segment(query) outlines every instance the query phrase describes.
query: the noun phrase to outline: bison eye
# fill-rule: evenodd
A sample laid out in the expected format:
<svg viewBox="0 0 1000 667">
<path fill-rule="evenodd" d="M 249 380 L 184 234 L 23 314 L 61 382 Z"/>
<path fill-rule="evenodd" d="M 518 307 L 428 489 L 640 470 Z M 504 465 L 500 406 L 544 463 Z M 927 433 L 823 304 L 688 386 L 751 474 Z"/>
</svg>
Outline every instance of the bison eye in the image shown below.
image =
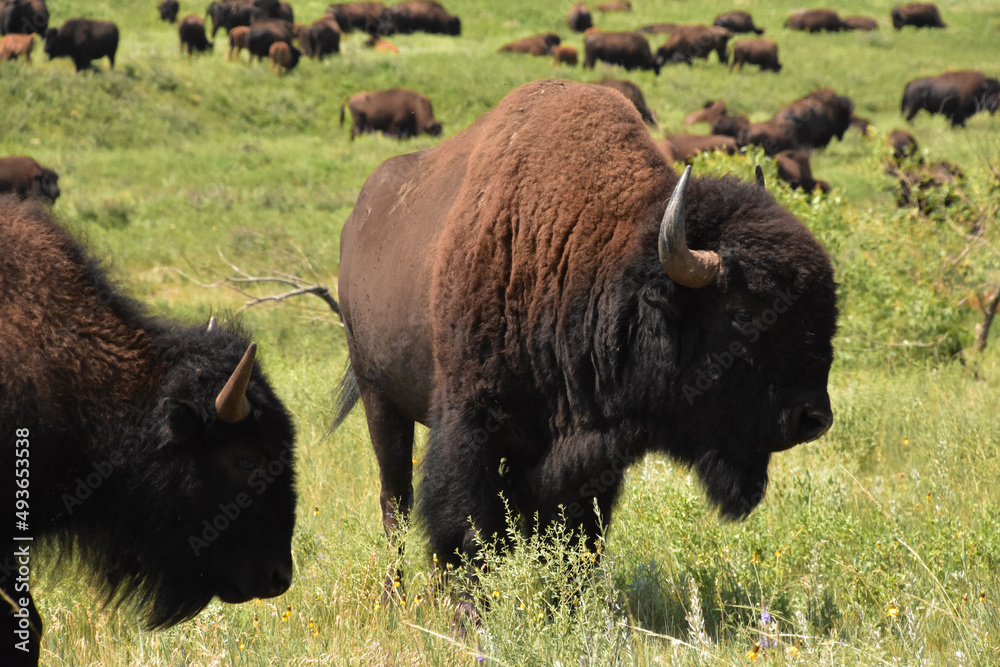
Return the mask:
<svg viewBox="0 0 1000 667">
<path fill-rule="evenodd" d="M 747 311 L 743 309 L 736 311 L 733 315 L 734 322 L 741 327 L 749 326 L 752 323 L 753 319 L 752 315 Z"/>
</svg>

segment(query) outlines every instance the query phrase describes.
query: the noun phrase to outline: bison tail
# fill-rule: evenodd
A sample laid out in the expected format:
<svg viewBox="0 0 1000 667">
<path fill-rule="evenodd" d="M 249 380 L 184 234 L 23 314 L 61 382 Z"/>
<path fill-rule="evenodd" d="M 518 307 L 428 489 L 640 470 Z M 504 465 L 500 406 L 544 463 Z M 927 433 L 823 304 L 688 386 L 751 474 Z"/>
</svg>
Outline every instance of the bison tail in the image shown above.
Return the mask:
<svg viewBox="0 0 1000 667">
<path fill-rule="evenodd" d="M 360 394 L 354 373 L 348 362 L 348 368 L 338 384 L 336 392 L 337 394 L 337 400 L 335 418 L 329 430 L 330 434 L 338 428 L 357 403 L 360 398 Z"/>
</svg>

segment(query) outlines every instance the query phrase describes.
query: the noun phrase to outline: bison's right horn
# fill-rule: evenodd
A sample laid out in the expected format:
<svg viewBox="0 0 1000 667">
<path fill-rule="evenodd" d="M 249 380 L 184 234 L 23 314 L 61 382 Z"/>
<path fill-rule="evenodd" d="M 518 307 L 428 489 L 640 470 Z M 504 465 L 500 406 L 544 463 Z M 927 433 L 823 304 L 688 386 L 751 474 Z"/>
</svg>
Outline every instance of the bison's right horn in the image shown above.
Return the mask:
<svg viewBox="0 0 1000 667">
<path fill-rule="evenodd" d="M 659 238 L 659 255 L 661 263 L 668 276 L 675 282 L 683 286 L 695 289 L 703 288 L 715 282 L 722 264 L 719 254 L 713 251 L 690 250 L 687 244 L 685 227 L 686 193 L 691 167 L 688 166 L 678 181 L 662 219 Z"/>
<path fill-rule="evenodd" d="M 246 397 L 246 393 L 254 363 L 256 348 L 256 343 L 251 343 L 224 387 L 216 398 L 215 405 L 218 418 L 224 422 L 234 424 L 241 422 L 250 413 L 250 404 Z"/>
<path fill-rule="evenodd" d="M 764 176 L 762 168 L 758 163 L 755 168 L 755 176 L 756 184 L 761 188 L 766 190 L 766 185 Z"/>
</svg>

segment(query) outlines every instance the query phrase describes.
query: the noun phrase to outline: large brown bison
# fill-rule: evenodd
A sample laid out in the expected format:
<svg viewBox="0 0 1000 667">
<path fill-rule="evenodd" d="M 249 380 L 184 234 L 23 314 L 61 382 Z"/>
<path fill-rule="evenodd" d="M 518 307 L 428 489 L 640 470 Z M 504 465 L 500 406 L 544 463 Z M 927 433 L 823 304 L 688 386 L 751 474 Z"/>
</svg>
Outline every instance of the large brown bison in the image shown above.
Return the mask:
<svg viewBox="0 0 1000 667">
<path fill-rule="evenodd" d="M 115 57 L 119 40 L 119 30 L 113 22 L 79 18 L 67 20 L 59 29 L 49 28 L 45 35 L 44 51 L 50 59 L 58 57 L 70 57 L 73 61 L 77 72 L 90 68 L 92 61 L 105 57 L 109 59 L 110 69 L 114 69 Z"/>
<path fill-rule="evenodd" d="M 658 76 L 662 61 L 651 52 L 648 41 L 641 35 L 629 32 L 605 33 L 592 28 L 584 37 L 584 48 L 585 58 L 582 66 L 586 68 L 593 68 L 598 61 L 621 66 L 628 70 L 639 69 L 652 69 Z"/>
<path fill-rule="evenodd" d="M 625 96 L 636 108 L 639 112 L 644 122 L 653 127 L 657 127 L 658 123 L 656 114 L 648 108 L 642 91 L 640 87 L 631 81 L 619 79 L 612 79 L 604 78 L 596 84 L 617 90 Z"/>
<path fill-rule="evenodd" d="M 12 34 L 3 35 L 0 39 L 0 62 L 12 60 L 23 56 L 27 64 L 31 65 L 31 55 L 34 45 L 34 34 Z"/>
<path fill-rule="evenodd" d="M 575 32 L 584 32 L 593 27 L 593 22 L 591 14 L 583 2 L 579 2 L 570 9 L 567 15 L 567 23 L 570 29 Z"/>
<path fill-rule="evenodd" d="M 284 0 L 253 0 L 253 6 L 252 21 L 273 19 L 286 21 L 290 23 L 294 23 L 294 12 L 290 4 Z"/>
<path fill-rule="evenodd" d="M 11 156 L 0 158 L 0 194 L 13 194 L 20 198 L 41 198 L 53 203 L 59 196 L 58 175 L 54 170 L 43 167 L 31 157 L 25 156 Z"/>
<path fill-rule="evenodd" d="M 733 60 L 729 67 L 730 71 L 735 67 L 742 71 L 744 64 L 757 65 L 761 71 L 768 71 L 781 72 L 782 66 L 778 59 L 778 46 L 775 40 L 760 38 L 733 43 Z"/>
<path fill-rule="evenodd" d="M 213 324 L 189 327 L 148 314 L 144 306 L 119 292 L 94 259 L 37 205 L 0 199 L 0 361 L 0 439 L 9 445 L 0 449 L 0 496 L 23 501 L 24 524 L 16 526 L 13 516 L 0 527 L 5 574 L 0 584 L 5 600 L 0 616 L 0 665 L 36 665 L 43 625 L 28 583 L 26 562 L 41 565 L 35 546 L 42 541 L 81 563 L 101 602 L 134 604 L 149 628 L 166 627 L 193 617 L 215 597 L 232 604 L 282 594 L 293 577 L 291 547 L 296 499 L 293 483 L 294 433 L 291 418 L 254 362 L 255 347 L 241 331 Z"/>
<path fill-rule="evenodd" d="M 833 421 L 827 386 L 837 314 L 835 286 L 830 260 L 808 229 L 759 186 L 725 178 L 679 178 L 656 147 L 637 111 L 621 95 L 600 86 L 543 79 L 519 87 L 467 129 L 435 148 L 386 160 L 367 180 L 341 235 L 340 293 L 351 366 L 341 385 L 338 424 L 361 397 L 380 471 L 382 521 L 389 532 L 405 521 L 413 504 L 413 422 L 430 426 L 418 507 L 436 557 L 456 566 L 464 555 L 476 560 L 480 541 L 505 541 L 507 507 L 520 517 L 523 530 L 534 533 L 563 518 L 593 547 L 610 519 L 627 467 L 649 452 L 664 452 L 696 470 L 712 503 L 728 518 L 745 517 L 764 497 L 772 454 L 820 437 Z"/>
<path fill-rule="evenodd" d="M 818 186 L 824 194 L 832 188 L 827 181 L 815 179 L 812 174 L 809 153 L 802 150 L 786 150 L 778 153 L 775 157 L 777 172 L 780 179 L 788 183 L 792 189 L 800 188 L 807 193 L 812 193 Z"/>
<path fill-rule="evenodd" d="M 997 111 L 1000 100 L 1000 81 L 976 70 L 960 70 L 946 72 L 940 75 L 912 80 L 906 84 L 901 101 L 901 113 L 906 113 L 906 120 L 910 121 L 923 109 L 932 114 L 940 113 L 950 121 L 952 127 L 964 125 L 969 117 L 983 110 L 988 110 L 992 115 Z"/>
<path fill-rule="evenodd" d="M 892 9 L 891 16 L 894 28 L 898 30 L 905 26 L 936 28 L 947 28 L 940 16 L 938 8 L 932 3 L 911 3 L 906 5 L 898 6 Z"/>
<path fill-rule="evenodd" d="M 333 4 L 329 6 L 326 13 L 335 19 L 343 32 L 351 32 L 355 30 L 364 31 L 371 35 L 386 35 L 392 32 L 391 21 L 388 8 L 381 2 L 350 2 Z"/>
<path fill-rule="evenodd" d="M 812 33 L 824 31 L 834 32 L 843 30 L 845 26 L 842 19 L 836 11 L 828 9 L 812 9 L 810 10 L 801 10 L 794 13 L 786 20 L 785 27 L 792 30 L 805 31 Z"/>
<path fill-rule="evenodd" d="M 459 17 L 449 13 L 441 3 L 434 0 L 405 0 L 389 7 L 389 17 L 393 31 L 404 34 L 419 32 L 457 36 L 461 34 L 461 22 Z"/>
<path fill-rule="evenodd" d="M 561 40 L 559 36 L 553 33 L 543 33 L 537 35 L 526 37 L 504 45 L 500 47 L 499 52 L 525 53 L 536 56 L 543 56 L 548 55 L 552 47 L 560 44 Z"/>
<path fill-rule="evenodd" d="M 755 26 L 752 17 L 748 12 L 740 10 L 735 10 L 720 14 L 714 20 L 713 25 L 726 29 L 733 33 L 754 33 L 758 35 L 763 34 L 764 30 Z"/>
<path fill-rule="evenodd" d="M 179 10 L 179 4 L 178 0 L 161 0 L 158 9 L 161 20 L 171 24 L 176 23 Z"/>
<path fill-rule="evenodd" d="M 387 136 L 402 139 L 413 137 L 423 133 L 438 137 L 442 130 L 442 124 L 434 119 L 432 103 L 426 96 L 408 89 L 395 88 L 389 90 L 361 92 L 350 97 L 340 110 L 340 124 L 343 125 L 345 114 L 345 106 L 349 109 L 353 120 L 350 137 L 352 141 L 358 134 L 380 132 Z"/>
<path fill-rule="evenodd" d="M 202 52 L 210 50 L 214 47 L 214 43 L 207 39 L 204 22 L 201 16 L 194 14 L 189 14 L 181 19 L 178 29 L 180 49 L 182 52 L 186 49 L 189 56 L 196 52 Z"/>
<path fill-rule="evenodd" d="M 297 35 L 302 53 L 307 57 L 322 60 L 328 55 L 339 53 L 342 33 L 339 25 L 328 13 L 308 26 L 303 26 Z"/>
<path fill-rule="evenodd" d="M 49 13 L 45 0 L 1 0 L 0 5 L 0 35 L 13 34 L 32 34 L 36 33 L 43 38 L 48 29 Z"/>
<path fill-rule="evenodd" d="M 708 26 L 697 24 L 677 26 L 666 43 L 657 50 L 656 57 L 662 63 L 684 63 L 691 65 L 694 58 L 707 59 L 712 52 L 716 53 L 720 63 L 724 64 L 728 63 L 727 44 L 731 34 L 727 29 L 714 26 Z"/>
<path fill-rule="evenodd" d="M 737 142 L 733 137 L 724 135 L 700 135 L 685 133 L 671 134 L 667 138 L 672 147 L 672 152 L 675 161 L 690 162 L 697 154 L 715 151 L 721 151 L 731 155 L 738 150 Z"/>
</svg>

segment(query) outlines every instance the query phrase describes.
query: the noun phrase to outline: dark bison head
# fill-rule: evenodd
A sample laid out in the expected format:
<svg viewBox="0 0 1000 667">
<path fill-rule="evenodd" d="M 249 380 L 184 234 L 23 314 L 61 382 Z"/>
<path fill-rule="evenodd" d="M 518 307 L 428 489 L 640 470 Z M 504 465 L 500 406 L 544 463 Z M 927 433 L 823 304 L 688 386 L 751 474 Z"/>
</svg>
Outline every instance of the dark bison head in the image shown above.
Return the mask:
<svg viewBox="0 0 1000 667">
<path fill-rule="evenodd" d="M 50 59 L 61 56 L 65 54 L 65 50 L 59 38 L 57 29 L 53 28 L 50 28 L 46 30 L 44 37 L 44 50 Z"/>
<path fill-rule="evenodd" d="M 58 175 L 54 170 L 46 168 L 41 168 L 36 178 L 36 187 L 39 194 L 53 202 L 60 196 L 60 189 L 58 185 Z"/>
<path fill-rule="evenodd" d="M 983 83 L 981 87 L 981 93 L 980 97 L 982 105 L 992 114 L 995 114 L 1000 106 L 1000 80 L 992 78 L 987 78 Z"/>
</svg>

